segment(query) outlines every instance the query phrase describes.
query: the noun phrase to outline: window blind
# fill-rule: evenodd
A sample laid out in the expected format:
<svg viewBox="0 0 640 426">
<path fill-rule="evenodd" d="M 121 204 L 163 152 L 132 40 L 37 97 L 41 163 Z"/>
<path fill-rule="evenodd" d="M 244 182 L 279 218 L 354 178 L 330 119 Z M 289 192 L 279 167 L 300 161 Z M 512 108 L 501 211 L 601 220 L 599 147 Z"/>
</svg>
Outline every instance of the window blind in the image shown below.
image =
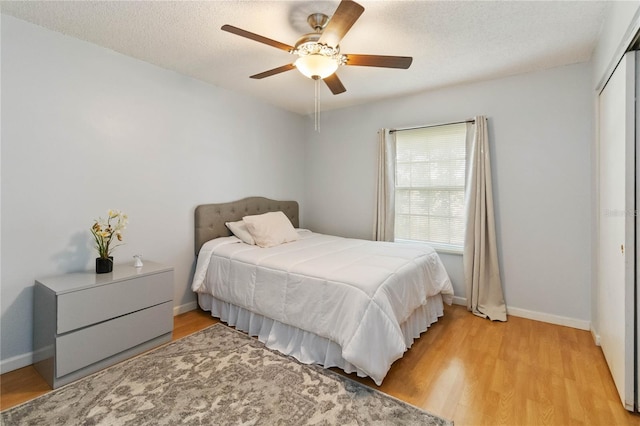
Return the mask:
<svg viewBox="0 0 640 426">
<path fill-rule="evenodd" d="M 395 200 L 395 240 L 422 241 L 453 248 L 462 248 L 464 241 L 464 204 L 466 145 L 466 123 L 454 124 L 400 131 L 396 132 L 396 177 Z"/>
</svg>

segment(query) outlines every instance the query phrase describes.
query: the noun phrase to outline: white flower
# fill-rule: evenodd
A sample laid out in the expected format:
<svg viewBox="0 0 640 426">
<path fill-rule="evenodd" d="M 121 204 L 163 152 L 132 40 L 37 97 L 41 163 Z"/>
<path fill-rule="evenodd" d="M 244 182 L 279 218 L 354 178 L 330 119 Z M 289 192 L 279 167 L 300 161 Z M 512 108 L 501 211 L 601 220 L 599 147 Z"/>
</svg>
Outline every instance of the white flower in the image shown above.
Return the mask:
<svg viewBox="0 0 640 426">
<path fill-rule="evenodd" d="M 96 247 L 101 258 L 107 258 L 111 255 L 111 251 L 118 245 L 111 245 L 114 233 L 117 240 L 122 241 L 123 239 L 122 230 L 124 230 L 128 221 L 128 216 L 119 210 L 110 209 L 108 212 L 107 220 L 100 218 L 94 221 L 91 231 L 95 241 Z"/>
</svg>

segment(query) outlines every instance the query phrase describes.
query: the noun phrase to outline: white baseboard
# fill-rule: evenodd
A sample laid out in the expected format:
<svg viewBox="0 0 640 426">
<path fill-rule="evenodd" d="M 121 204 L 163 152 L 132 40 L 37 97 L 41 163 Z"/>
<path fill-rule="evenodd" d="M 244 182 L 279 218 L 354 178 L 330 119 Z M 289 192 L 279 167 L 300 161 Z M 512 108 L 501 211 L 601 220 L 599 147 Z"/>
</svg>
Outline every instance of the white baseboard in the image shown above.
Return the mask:
<svg viewBox="0 0 640 426">
<path fill-rule="evenodd" d="M 595 344 L 598 346 L 601 346 L 601 343 L 600 336 L 592 326 L 590 329 L 591 334 Z"/>
<path fill-rule="evenodd" d="M 588 331 L 591 330 L 591 322 L 586 320 L 582 320 L 534 311 L 508 306 L 507 311 L 508 315 L 554 324 Z M 453 304 L 467 306 L 467 299 L 463 297 L 454 296 L 453 300 Z M 595 344 L 599 344 L 599 339 L 597 339 Z"/>
<path fill-rule="evenodd" d="M 466 306 L 467 302 L 466 298 L 457 296 L 454 296 L 453 299 L 453 304 L 458 305 Z"/>
<path fill-rule="evenodd" d="M 0 374 L 2 374 L 25 367 L 30 366 L 33 362 L 33 352 L 29 352 L 24 354 L 19 355 L 0 361 Z"/>
<path fill-rule="evenodd" d="M 511 308 L 507 308 L 508 315 L 510 315 L 539 321 L 583 330 L 590 330 L 591 326 L 590 321 L 582 320 L 550 314 L 517 308 Z"/>
<path fill-rule="evenodd" d="M 596 345 L 600 345 L 600 338 L 591 327 L 591 323 L 587 321 L 527 310 L 518 308 L 508 307 L 508 315 L 530 319 L 553 324 L 591 331 Z M 4 360 L 0 361 L 0 374 L 1 374 L 31 365 L 33 362 L 33 352 L 23 354 Z M 173 307 L 173 314 L 174 316 L 197 309 L 198 305 L 196 300 L 188 303 Z M 467 301 L 465 297 L 453 296 L 453 304 L 466 306 Z"/>
<path fill-rule="evenodd" d="M 173 314 L 174 316 L 197 309 L 198 305 L 197 306 L 197 301 L 193 301 L 179 306 L 174 306 L 173 310 Z"/>
</svg>

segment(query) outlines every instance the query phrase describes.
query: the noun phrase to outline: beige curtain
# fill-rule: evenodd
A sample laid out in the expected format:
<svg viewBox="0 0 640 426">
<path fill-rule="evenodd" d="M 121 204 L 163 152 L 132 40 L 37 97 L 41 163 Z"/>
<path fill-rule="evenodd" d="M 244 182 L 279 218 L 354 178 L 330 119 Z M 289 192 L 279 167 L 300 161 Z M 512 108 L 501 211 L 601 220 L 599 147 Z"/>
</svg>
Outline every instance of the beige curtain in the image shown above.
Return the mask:
<svg viewBox="0 0 640 426">
<path fill-rule="evenodd" d="M 395 205 L 395 163 L 396 159 L 395 140 L 395 133 L 390 133 L 388 129 L 380 129 L 378 132 L 378 165 L 377 172 L 376 205 L 374 211 L 374 220 L 373 239 L 377 241 L 394 241 Z"/>
<path fill-rule="evenodd" d="M 469 151 L 467 173 L 465 208 L 466 226 L 463 259 L 468 310 L 479 316 L 494 320 L 507 321 L 506 306 L 504 300 L 500 275 L 496 241 L 488 138 L 487 119 L 483 116 L 476 116 L 475 121 L 475 130 Z"/>
</svg>

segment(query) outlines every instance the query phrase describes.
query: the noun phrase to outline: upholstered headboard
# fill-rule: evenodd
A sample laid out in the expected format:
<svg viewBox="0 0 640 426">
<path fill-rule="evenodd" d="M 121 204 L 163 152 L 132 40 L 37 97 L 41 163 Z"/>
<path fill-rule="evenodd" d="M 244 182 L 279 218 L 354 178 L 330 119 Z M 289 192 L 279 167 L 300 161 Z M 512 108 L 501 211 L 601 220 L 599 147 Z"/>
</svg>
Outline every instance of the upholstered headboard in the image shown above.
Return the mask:
<svg viewBox="0 0 640 426">
<path fill-rule="evenodd" d="M 297 201 L 279 201 L 261 197 L 249 197 L 237 201 L 225 203 L 200 205 L 195 208 L 195 253 L 198 254 L 201 247 L 204 243 L 212 239 L 231 235 L 231 233 L 225 225 L 225 222 L 240 221 L 244 216 L 251 215 L 261 214 L 274 211 L 282 211 L 291 221 L 294 227 L 299 228 L 299 207 Z"/>
</svg>

